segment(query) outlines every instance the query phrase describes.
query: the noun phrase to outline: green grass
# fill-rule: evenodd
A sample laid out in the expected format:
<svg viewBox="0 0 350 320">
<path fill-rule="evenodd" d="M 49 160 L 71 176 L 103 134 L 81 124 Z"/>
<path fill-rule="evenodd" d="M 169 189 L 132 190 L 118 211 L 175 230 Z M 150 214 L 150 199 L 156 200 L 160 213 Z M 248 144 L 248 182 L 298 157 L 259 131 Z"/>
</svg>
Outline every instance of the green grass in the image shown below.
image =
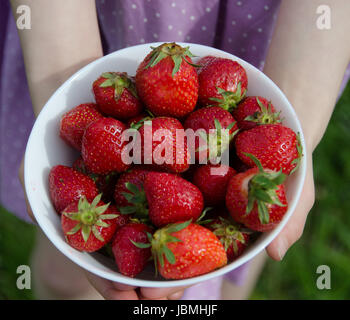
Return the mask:
<svg viewBox="0 0 350 320">
<path fill-rule="evenodd" d="M 16 285 L 17 278 L 21 275 L 16 273 L 18 265 L 29 265 L 30 254 L 34 245 L 36 228 L 34 226 L 20 220 L 12 214 L 0 207 L 0 300 L 7 299 L 33 299 L 34 295 L 32 291 L 27 289 L 19 290 Z"/>
<path fill-rule="evenodd" d="M 308 218 L 303 236 L 288 252 L 282 262 L 268 261 L 252 295 L 251 299 L 350 299 L 350 293 L 350 162 L 350 82 L 337 105 L 325 135 L 314 154 L 314 166 L 316 189 L 316 203 Z M 19 265 L 28 264 L 30 253 L 34 243 L 35 227 L 21 221 L 0 207 L 0 299 L 34 299 L 34 294 L 29 290 L 17 290 L 16 285 L 17 274 L 16 270 Z M 329 265 L 331 272 L 331 290 L 319 290 L 316 285 L 317 276 L 316 270 L 319 265 Z"/>
</svg>

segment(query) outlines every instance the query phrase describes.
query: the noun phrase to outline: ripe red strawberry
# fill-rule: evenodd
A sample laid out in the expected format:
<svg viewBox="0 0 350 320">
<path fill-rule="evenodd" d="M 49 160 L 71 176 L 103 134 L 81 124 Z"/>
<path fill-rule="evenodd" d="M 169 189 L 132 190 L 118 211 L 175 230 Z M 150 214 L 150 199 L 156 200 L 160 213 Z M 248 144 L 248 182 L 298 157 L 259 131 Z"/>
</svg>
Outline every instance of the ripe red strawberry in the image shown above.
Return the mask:
<svg viewBox="0 0 350 320">
<path fill-rule="evenodd" d="M 239 129 L 244 130 L 250 129 L 258 125 L 263 124 L 270 124 L 281 123 L 280 112 L 276 112 L 274 106 L 266 99 L 260 96 L 249 96 L 239 103 L 237 107 L 233 110 L 233 114 L 238 124 Z"/>
<path fill-rule="evenodd" d="M 59 134 L 62 139 L 71 146 L 79 151 L 81 150 L 82 138 L 86 127 L 91 123 L 103 117 L 101 113 L 97 109 L 96 104 L 92 103 L 85 103 L 77 106 L 65 113 L 62 117 L 60 121 L 60 129 Z"/>
<path fill-rule="evenodd" d="M 135 167 L 130 170 L 122 174 L 121 174 L 115 186 L 114 195 L 115 202 L 117 206 L 123 214 L 123 208 L 134 205 L 129 202 L 125 196 L 125 193 L 132 194 L 126 185 L 127 183 L 131 184 L 137 188 L 138 192 L 142 192 L 143 188 L 143 184 L 146 176 L 150 171 L 142 168 Z M 141 211 L 145 207 L 140 206 Z M 145 202 L 146 200 L 145 195 L 143 198 Z M 148 215 L 148 211 L 144 214 Z M 133 212 L 134 213 L 137 211 Z"/>
<path fill-rule="evenodd" d="M 203 106 L 216 105 L 230 111 L 243 99 L 246 93 L 248 82 L 247 75 L 244 68 L 237 62 L 226 58 L 217 57 L 213 59 L 206 58 L 206 65 L 198 70 L 198 76 L 199 86 L 198 97 L 199 103 Z"/>
<path fill-rule="evenodd" d="M 167 173 L 151 172 L 147 174 L 144 183 L 144 188 L 149 208 L 149 217 L 151 221 L 155 226 L 160 227 L 172 223 L 192 218 L 194 222 L 200 215 L 203 209 L 203 197 L 199 189 L 195 185 L 176 175 Z"/>
<path fill-rule="evenodd" d="M 237 172 L 232 168 L 225 165 L 213 165 L 209 164 L 198 167 L 194 173 L 192 182 L 199 188 L 203 195 L 204 201 L 206 206 L 212 206 L 217 205 L 225 201 L 225 197 L 226 193 L 227 185 L 230 179 Z"/>
<path fill-rule="evenodd" d="M 215 56 L 208 55 L 210 56 L 201 57 L 203 58 L 199 59 L 197 65 L 199 66 L 197 70 L 197 73 L 199 73 L 203 70 L 201 69 L 205 67 L 209 64 L 216 59 L 218 58 Z"/>
<path fill-rule="evenodd" d="M 102 193 L 102 201 L 107 202 L 105 203 L 112 201 L 113 199 L 114 189 L 118 178 L 118 174 L 116 172 L 112 172 L 108 174 L 105 175 L 101 174 L 96 174 L 89 172 L 84 163 L 82 158 L 80 157 L 74 161 L 72 168 L 80 172 L 89 176 L 95 183 L 98 189 L 99 193 Z"/>
<path fill-rule="evenodd" d="M 280 170 L 279 172 L 268 170 L 265 171 L 258 160 L 253 155 L 245 154 L 253 160 L 257 166 L 246 171 L 233 176 L 229 182 L 226 195 L 226 205 L 233 219 L 238 222 L 253 230 L 263 232 L 271 230 L 281 221 L 288 207 L 287 201 L 285 195 L 284 185 L 282 184 L 286 177 Z"/>
<path fill-rule="evenodd" d="M 141 155 L 143 164 L 151 164 L 159 167 L 169 172 L 176 173 L 184 172 L 189 168 L 190 162 L 190 152 L 187 146 L 187 142 L 184 135 L 184 129 L 180 121 L 174 118 L 166 117 L 158 117 L 145 122 L 139 130 L 141 138 Z M 181 137 L 181 133 L 183 133 L 183 137 Z"/>
<path fill-rule="evenodd" d="M 48 179 L 49 181 L 49 191 L 52 202 L 54 207 L 59 214 L 71 203 L 78 200 L 84 195 L 88 201 L 92 201 L 98 194 L 97 188 L 93 180 L 89 177 L 69 167 L 61 165 L 58 165 L 53 167 L 50 171 Z"/>
<path fill-rule="evenodd" d="M 293 130 L 280 124 L 271 124 L 267 125 L 260 125 L 249 130 L 244 131 L 237 135 L 235 142 L 236 152 L 240 159 L 249 166 L 254 166 L 254 162 L 243 153 L 248 153 L 252 154 L 259 159 L 263 167 L 273 170 L 278 171 L 282 169 L 283 173 L 288 174 L 297 169 L 302 155 L 302 149 L 299 137 Z"/>
<path fill-rule="evenodd" d="M 220 107 L 207 107 L 196 110 L 187 117 L 184 123 L 185 130 L 191 129 L 196 133 L 197 130 L 202 129 L 206 134 L 200 134 L 200 139 L 202 139 L 202 143 L 206 142 L 207 148 L 202 148 L 201 143 L 198 138 L 195 143 L 191 144 L 195 146 L 195 150 L 192 150 L 191 153 L 195 151 L 196 159 L 201 163 L 205 163 L 207 159 L 214 159 L 221 156 L 222 153 L 226 150 L 236 133 L 238 128 L 235 119 L 228 111 L 223 109 Z M 222 134 L 222 129 L 228 129 L 228 135 L 226 136 Z"/>
<path fill-rule="evenodd" d="M 151 234 L 152 232 L 151 228 L 145 224 L 141 223 L 130 223 L 120 228 L 116 233 L 112 245 L 112 249 L 115 260 L 119 270 L 124 275 L 134 277 L 144 269 L 151 256 L 151 250 L 149 246 L 145 247 L 138 247 L 133 243 L 139 243 L 144 244 L 149 242 L 147 233 Z"/>
<path fill-rule="evenodd" d="M 104 72 L 98 79 L 94 81 L 92 88 L 95 96 L 95 99 L 101 111 L 105 114 L 123 120 L 136 116 L 142 112 L 143 108 L 142 104 L 137 94 L 133 77 L 128 76 L 126 72 Z"/>
<path fill-rule="evenodd" d="M 100 193 L 90 204 L 83 195 L 78 201 L 73 202 L 64 209 L 61 216 L 61 224 L 67 242 L 74 248 L 80 251 L 93 252 L 100 249 L 111 240 L 116 230 L 128 221 L 128 217 L 121 215 L 115 206 L 106 204 L 101 201 L 101 195 Z"/>
<path fill-rule="evenodd" d="M 244 230 L 236 223 L 231 220 L 226 219 L 222 217 L 218 217 L 213 221 L 209 223 L 204 225 L 207 228 L 213 232 L 218 238 L 223 245 L 225 249 L 227 256 L 228 261 L 232 261 L 241 255 L 245 249 L 248 245 L 250 236 L 250 232 Z"/>
<path fill-rule="evenodd" d="M 212 271 L 227 264 L 227 258 L 225 250 L 222 244 L 218 239 L 213 232 L 206 228 L 197 224 L 193 223 L 189 221 L 172 224 L 156 231 L 150 240 L 150 244 L 156 268 L 163 277 L 167 279 L 183 279 L 198 276 Z"/>
<path fill-rule="evenodd" d="M 81 156 L 80 156 L 73 162 L 72 167 L 73 169 L 82 173 L 86 175 L 88 175 L 88 171 Z"/>
<path fill-rule="evenodd" d="M 104 118 L 94 122 L 86 128 L 83 138 L 82 145 L 82 158 L 88 170 L 93 173 L 100 174 L 107 174 L 114 171 L 118 172 L 122 172 L 128 169 L 129 165 L 124 162 L 123 159 L 122 153 L 126 152 L 125 148 L 126 142 L 122 143 L 122 134 L 126 127 L 122 122 L 112 118 Z"/>
<path fill-rule="evenodd" d="M 136 87 L 138 93 L 148 109 L 157 116 L 184 117 L 194 109 L 198 98 L 198 80 L 197 73 L 191 59 L 192 55 L 188 47 L 184 48 L 174 43 L 164 43 L 150 52 L 139 66 L 136 73 Z"/>
</svg>

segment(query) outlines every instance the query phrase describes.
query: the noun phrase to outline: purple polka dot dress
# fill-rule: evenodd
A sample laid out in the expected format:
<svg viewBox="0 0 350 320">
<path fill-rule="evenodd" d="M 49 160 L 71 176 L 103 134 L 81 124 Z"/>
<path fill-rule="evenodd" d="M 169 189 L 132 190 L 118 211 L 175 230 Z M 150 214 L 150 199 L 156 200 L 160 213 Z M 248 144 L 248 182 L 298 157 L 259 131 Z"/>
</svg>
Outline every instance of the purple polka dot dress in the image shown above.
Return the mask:
<svg viewBox="0 0 350 320">
<path fill-rule="evenodd" d="M 125 0 L 96 0 L 97 9 L 103 47 L 105 54 L 129 46 L 156 41 L 167 42 L 172 41 L 197 43 L 215 47 L 227 51 L 244 59 L 262 70 L 278 12 L 280 0 Z M 0 1 L 0 73 L 1 77 L 0 90 L 0 200 L 2 205 L 22 219 L 27 220 L 23 191 L 17 177 L 18 169 L 34 119 L 29 93 L 26 81 L 23 60 L 14 18 L 11 13 L 8 1 Z M 199 284 L 187 290 L 183 299 L 220 299 L 220 290 L 223 277 L 219 277 Z M 243 283 L 249 265 L 244 265 L 224 277 L 238 285 Z"/>
</svg>

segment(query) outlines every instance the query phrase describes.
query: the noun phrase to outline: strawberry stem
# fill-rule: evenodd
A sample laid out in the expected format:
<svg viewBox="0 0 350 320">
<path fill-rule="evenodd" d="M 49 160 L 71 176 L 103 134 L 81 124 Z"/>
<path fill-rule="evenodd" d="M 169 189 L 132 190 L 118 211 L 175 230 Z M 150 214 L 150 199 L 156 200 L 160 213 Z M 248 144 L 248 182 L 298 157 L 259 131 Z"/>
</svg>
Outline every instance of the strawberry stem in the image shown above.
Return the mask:
<svg viewBox="0 0 350 320">
<path fill-rule="evenodd" d="M 260 101 L 258 97 L 256 97 L 256 100 L 259 106 L 261 111 L 259 112 L 255 112 L 251 115 L 247 116 L 244 120 L 254 122 L 258 124 L 273 124 L 283 122 L 280 118 L 280 112 L 272 112 L 272 107 L 271 102 L 268 103 L 268 107 L 267 107 Z"/>
<path fill-rule="evenodd" d="M 172 61 L 173 61 L 174 65 L 172 72 L 172 78 L 179 70 L 183 61 L 188 64 L 194 67 L 200 67 L 194 64 L 187 60 L 187 59 L 195 56 L 189 51 L 189 47 L 184 48 L 174 42 L 171 43 L 164 43 L 157 47 L 151 47 L 153 50 L 150 56 L 149 61 L 145 68 L 145 69 L 154 67 L 161 61 L 167 57 L 171 57 Z"/>
<path fill-rule="evenodd" d="M 299 167 L 300 165 L 301 159 L 303 156 L 303 150 L 301 142 L 300 133 L 299 131 L 296 136 L 297 136 L 297 146 L 298 157 L 292 161 L 292 164 L 295 164 L 295 166 L 290 173 L 290 175 L 296 171 Z"/>
<path fill-rule="evenodd" d="M 234 222 L 230 220 L 228 220 L 222 217 L 218 217 L 220 221 L 211 225 L 210 226 L 211 229 L 214 229 L 213 233 L 217 236 L 219 237 L 221 243 L 224 245 L 225 251 L 227 251 L 229 247 L 233 245 L 234 252 L 237 253 L 238 248 L 236 242 L 237 241 L 241 242 L 243 244 L 245 243 L 245 239 L 243 235 L 246 232 L 241 231 L 238 225 Z"/>
<path fill-rule="evenodd" d="M 102 220 L 114 219 L 118 217 L 118 214 L 103 214 L 108 208 L 109 204 L 103 204 L 98 206 L 101 200 L 102 194 L 97 195 L 91 203 L 88 202 L 85 196 L 83 196 L 79 199 L 77 212 L 68 212 L 64 211 L 61 213 L 68 218 L 78 222 L 71 230 L 67 232 L 67 235 L 72 235 L 80 231 L 81 231 L 84 240 L 86 243 L 92 230 L 95 237 L 100 241 L 104 241 L 102 236 L 96 227 L 96 226 L 103 227 L 109 227 L 109 224 L 108 224 Z"/>
<path fill-rule="evenodd" d="M 129 182 L 126 182 L 125 185 L 129 192 L 123 192 L 122 194 L 125 198 L 131 205 L 130 206 L 120 207 L 119 209 L 122 214 L 134 214 L 134 217 L 137 218 L 141 219 L 142 221 L 147 220 L 148 220 L 148 205 L 146 195 L 144 190 L 142 186 L 140 188 L 133 184 Z"/>
<path fill-rule="evenodd" d="M 223 129 L 220 122 L 218 119 L 214 119 L 215 131 L 207 133 L 202 131 L 198 133 L 202 139 L 206 141 L 206 143 L 198 148 L 197 148 L 196 152 L 201 151 L 208 150 L 208 159 L 213 160 L 217 163 L 219 159 L 229 146 L 232 140 L 239 130 L 237 130 L 230 134 L 231 129 L 233 128 L 237 121 L 232 122 L 230 125 Z"/>
<path fill-rule="evenodd" d="M 129 78 L 126 72 L 105 72 L 100 76 L 106 79 L 105 81 L 100 84 L 100 87 L 112 87 L 114 88 L 114 92 L 115 100 L 118 101 L 122 94 L 124 90 L 124 89 L 128 89 L 129 92 L 136 98 L 138 98 L 135 85 L 133 81 Z"/>
<path fill-rule="evenodd" d="M 236 108 L 237 104 L 245 97 L 246 93 L 246 88 L 242 93 L 241 82 L 239 82 L 235 91 L 227 91 L 219 87 L 216 87 L 217 91 L 221 96 L 221 98 L 216 98 L 214 97 L 208 99 L 212 100 L 218 103 L 216 105 L 230 112 L 235 108 Z"/>
<path fill-rule="evenodd" d="M 164 258 L 171 264 L 175 264 L 176 260 L 174 255 L 172 251 L 168 248 L 167 243 L 174 242 L 178 242 L 182 241 L 170 234 L 181 230 L 187 227 L 192 221 L 192 219 L 188 220 L 188 221 L 171 224 L 158 230 L 153 234 L 147 233 L 149 243 L 142 243 L 134 242 L 130 240 L 136 247 L 141 248 L 147 248 L 151 247 L 152 255 L 154 260 L 156 276 L 158 273 L 158 262 L 162 268 L 164 265 Z"/>
<path fill-rule="evenodd" d="M 252 211 L 255 204 L 256 203 L 258 211 L 259 219 L 262 224 L 266 224 L 269 223 L 269 212 L 267 204 L 271 204 L 281 206 L 286 206 L 281 203 L 276 192 L 277 192 L 279 186 L 283 183 L 286 178 L 286 175 L 282 173 L 282 170 L 275 172 L 266 172 L 262 166 L 259 160 L 253 155 L 248 153 L 243 153 L 248 157 L 253 160 L 259 169 L 259 173 L 255 174 L 250 180 L 248 184 L 248 203 L 246 209 L 246 214 L 248 214 Z"/>
</svg>

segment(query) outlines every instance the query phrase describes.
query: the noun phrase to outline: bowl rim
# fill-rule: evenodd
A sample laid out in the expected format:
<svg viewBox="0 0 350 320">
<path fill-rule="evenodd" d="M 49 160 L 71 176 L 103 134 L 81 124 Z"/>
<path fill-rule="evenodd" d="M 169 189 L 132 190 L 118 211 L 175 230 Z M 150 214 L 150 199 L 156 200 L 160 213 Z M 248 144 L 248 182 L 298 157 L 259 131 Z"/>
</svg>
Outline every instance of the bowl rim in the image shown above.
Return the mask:
<svg viewBox="0 0 350 320">
<path fill-rule="evenodd" d="M 144 287 L 172 287 L 193 285 L 203 281 L 212 279 L 223 275 L 243 265 L 264 250 L 278 235 L 287 223 L 294 212 L 302 191 L 305 181 L 307 165 L 307 150 L 302 127 L 294 109 L 289 101 L 280 88 L 266 75 L 256 67 L 244 60 L 228 52 L 208 46 L 194 43 L 184 42 L 175 42 L 182 46 L 188 46 L 191 48 L 200 47 L 203 49 L 210 49 L 212 53 L 214 51 L 219 55 L 223 55 L 227 56 L 241 64 L 247 64 L 254 70 L 258 72 L 263 79 L 262 81 L 267 82 L 282 98 L 293 116 L 298 129 L 303 150 L 303 154 L 298 171 L 300 171 L 300 177 L 295 196 L 296 201 L 290 206 L 282 221 L 252 250 L 242 257 L 218 269 L 202 275 L 190 278 L 177 280 L 146 280 L 128 277 L 121 274 L 115 271 L 113 273 L 100 269 L 86 261 L 68 252 L 62 242 L 56 241 L 56 237 L 50 234 L 45 225 L 40 213 L 36 212 L 35 207 L 36 207 L 31 188 L 29 187 L 30 175 L 30 151 L 31 147 L 34 143 L 35 132 L 38 130 L 39 124 L 45 113 L 49 112 L 49 106 L 56 96 L 60 95 L 64 88 L 82 73 L 86 72 L 94 66 L 109 58 L 117 53 L 120 54 L 131 49 L 155 47 L 165 42 L 153 42 L 132 46 L 118 50 L 103 56 L 93 61 L 81 68 L 66 80 L 50 97 L 45 104 L 38 116 L 32 128 L 26 147 L 24 161 L 24 175 L 25 189 L 29 203 L 33 211 L 33 214 L 38 224 L 47 237 L 62 254 L 84 269 L 96 275 L 109 280 L 133 286 Z"/>
</svg>

